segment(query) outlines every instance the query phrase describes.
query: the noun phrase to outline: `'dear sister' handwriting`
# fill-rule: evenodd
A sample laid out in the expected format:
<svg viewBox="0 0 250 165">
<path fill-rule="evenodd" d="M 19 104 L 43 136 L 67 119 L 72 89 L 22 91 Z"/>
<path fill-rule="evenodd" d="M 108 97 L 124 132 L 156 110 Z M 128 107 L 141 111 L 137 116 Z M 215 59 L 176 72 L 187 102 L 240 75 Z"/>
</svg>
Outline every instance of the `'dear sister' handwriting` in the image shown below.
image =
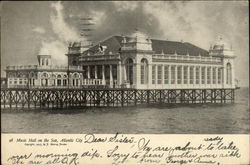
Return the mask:
<svg viewBox="0 0 250 165">
<path fill-rule="evenodd" d="M 117 133 L 113 135 L 101 136 L 97 134 L 87 134 L 80 138 L 63 139 L 66 146 L 60 147 L 54 143 L 61 143 L 62 139 L 53 139 L 53 143 L 49 143 L 45 147 L 41 144 L 36 146 L 43 146 L 38 152 L 32 152 L 32 149 L 29 150 L 25 149 L 26 153 L 19 153 L 11 154 L 6 160 L 8 164 L 47 164 L 74 165 L 87 164 L 86 162 L 92 163 L 98 161 L 104 164 L 111 164 L 115 165 L 122 164 L 162 164 L 160 165 L 169 164 L 203 164 L 208 163 L 212 164 L 219 163 L 221 159 L 225 159 L 234 161 L 242 157 L 242 153 L 236 143 L 234 142 L 219 136 L 210 136 L 200 140 L 200 142 L 194 142 L 190 138 L 186 142 L 182 140 L 180 143 L 168 141 L 168 143 L 159 143 L 150 138 L 141 136 L 125 135 Z M 77 149 L 70 146 L 73 144 L 77 144 Z M 28 147 L 30 145 L 24 145 L 24 147 Z M 32 141 L 37 143 L 39 141 Z"/>
</svg>

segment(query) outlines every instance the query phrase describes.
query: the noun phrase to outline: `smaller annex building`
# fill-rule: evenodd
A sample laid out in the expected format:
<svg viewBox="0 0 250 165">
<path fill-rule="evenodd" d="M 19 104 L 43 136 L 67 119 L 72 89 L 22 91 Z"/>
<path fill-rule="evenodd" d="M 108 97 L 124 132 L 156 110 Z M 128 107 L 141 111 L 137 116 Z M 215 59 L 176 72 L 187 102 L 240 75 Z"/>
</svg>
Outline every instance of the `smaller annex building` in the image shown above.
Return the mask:
<svg viewBox="0 0 250 165">
<path fill-rule="evenodd" d="M 180 42 L 152 39 L 138 30 L 130 36 L 112 36 L 87 49 L 82 42 L 75 42 L 70 44 L 68 50 L 68 61 L 70 65 L 82 67 L 83 71 L 83 79 L 100 82 L 101 85 L 106 85 L 113 88 L 155 89 L 201 89 L 224 88 L 235 88 L 234 60 L 235 58 L 233 50 L 220 38 L 212 45 L 208 51 L 187 42 Z M 82 85 L 86 85 L 85 80 Z"/>
<path fill-rule="evenodd" d="M 81 66 L 53 66 L 52 63 L 51 56 L 49 55 L 38 55 L 37 57 L 38 61 L 38 65 L 15 66 L 8 66 L 6 67 L 6 71 L 7 87 L 10 88 L 69 88 L 67 87 L 73 88 L 77 88 L 81 87 L 81 81 L 83 77 L 83 71 Z"/>
</svg>

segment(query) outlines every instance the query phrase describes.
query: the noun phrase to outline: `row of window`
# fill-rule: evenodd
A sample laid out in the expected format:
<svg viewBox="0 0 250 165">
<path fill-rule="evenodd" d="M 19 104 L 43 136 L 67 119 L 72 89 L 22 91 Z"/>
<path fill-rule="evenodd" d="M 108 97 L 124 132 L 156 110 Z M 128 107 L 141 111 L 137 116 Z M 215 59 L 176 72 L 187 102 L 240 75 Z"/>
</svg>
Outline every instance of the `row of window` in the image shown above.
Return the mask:
<svg viewBox="0 0 250 165">
<path fill-rule="evenodd" d="M 184 66 L 171 66 L 167 65 L 163 66 L 159 65 L 153 65 L 152 68 L 152 84 L 204 84 L 221 84 L 222 82 L 222 68 L 210 67 L 198 67 L 190 66 L 192 67 Z M 231 84 L 232 82 L 232 74 L 231 67 L 227 67 L 227 84 Z M 143 79 L 145 74 L 141 74 L 141 79 Z M 143 84 L 144 80 L 140 82 Z"/>
<path fill-rule="evenodd" d="M 66 86 L 68 85 L 67 80 L 68 79 L 58 79 L 56 80 L 54 79 L 50 81 L 50 86 Z M 80 80 L 78 79 L 72 79 L 72 85 L 75 86 L 79 86 L 80 84 Z M 46 79 L 41 79 L 41 85 L 43 86 L 47 86 L 49 85 L 48 82 L 50 80 Z"/>
<path fill-rule="evenodd" d="M 20 81 L 15 80 L 13 81 L 9 81 L 10 86 L 11 85 L 15 84 L 13 85 L 23 85 L 27 84 L 27 81 L 25 80 L 18 80 Z"/>
<path fill-rule="evenodd" d="M 49 78 L 49 77 L 53 79 L 54 79 L 58 78 L 56 79 L 63 78 L 67 78 L 68 76 L 65 74 L 61 74 L 63 75 L 59 74 L 57 75 L 53 74 L 49 76 L 49 74 L 48 73 L 44 73 L 40 76 L 43 78 Z M 71 76 L 69 77 L 75 78 L 80 78 L 80 74 L 79 73 L 75 73 Z"/>
<path fill-rule="evenodd" d="M 65 79 L 59 79 L 57 80 L 51 80 L 50 82 L 50 86 L 67 86 L 67 80 Z M 9 83 L 11 85 L 27 85 L 28 81 L 26 80 L 18 80 L 20 81 L 14 80 L 15 81 L 10 80 Z M 41 86 L 48 86 L 48 83 L 49 79 L 41 79 Z M 79 86 L 80 82 L 79 84 L 80 80 L 78 79 L 73 79 L 72 81 L 72 85 L 75 86 Z M 33 79 L 29 81 L 29 85 L 33 85 L 34 87 L 35 83 L 35 80 Z"/>
</svg>

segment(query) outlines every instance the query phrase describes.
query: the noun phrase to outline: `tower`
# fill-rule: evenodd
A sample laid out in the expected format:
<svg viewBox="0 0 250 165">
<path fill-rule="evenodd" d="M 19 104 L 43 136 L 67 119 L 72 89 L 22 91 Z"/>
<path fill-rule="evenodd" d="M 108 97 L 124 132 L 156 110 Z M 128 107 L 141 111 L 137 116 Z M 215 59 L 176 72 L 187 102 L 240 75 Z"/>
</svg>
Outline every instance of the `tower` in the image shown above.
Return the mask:
<svg viewBox="0 0 250 165">
<path fill-rule="evenodd" d="M 222 71 L 223 76 L 222 77 L 223 87 L 228 88 L 235 88 L 235 84 L 234 61 L 235 57 L 234 52 L 231 46 L 224 41 L 220 35 L 214 45 L 210 47 L 209 54 L 211 56 L 216 57 L 220 57 L 222 62 L 222 67 L 223 73 Z"/>
<path fill-rule="evenodd" d="M 140 87 L 145 88 L 150 84 L 152 78 L 150 76 L 152 71 L 151 67 L 149 67 L 152 63 L 152 53 L 153 55 L 152 44 L 151 39 L 145 34 L 136 29 L 134 33 L 129 37 L 128 38 L 124 37 L 123 36 L 121 51 L 121 58 L 122 64 L 124 67 L 124 80 L 128 82 L 131 86 L 131 87 L 136 88 Z"/>
</svg>

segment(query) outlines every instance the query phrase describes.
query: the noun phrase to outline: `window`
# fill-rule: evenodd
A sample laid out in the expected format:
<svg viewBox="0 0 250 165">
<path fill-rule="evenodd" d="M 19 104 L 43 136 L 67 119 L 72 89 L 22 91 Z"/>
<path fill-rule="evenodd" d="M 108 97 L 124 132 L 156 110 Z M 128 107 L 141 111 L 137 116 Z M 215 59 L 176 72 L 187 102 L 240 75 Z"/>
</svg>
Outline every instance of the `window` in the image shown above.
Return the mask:
<svg viewBox="0 0 250 165">
<path fill-rule="evenodd" d="M 51 82 L 51 86 L 55 86 L 55 79 L 52 79 Z"/>
<path fill-rule="evenodd" d="M 207 84 L 211 84 L 211 67 L 208 67 L 207 70 Z"/>
<path fill-rule="evenodd" d="M 42 76 L 42 77 L 47 78 L 49 77 L 47 73 L 43 73 Z"/>
<path fill-rule="evenodd" d="M 133 84 L 133 61 L 130 57 L 129 59 L 127 59 L 126 63 L 126 67 L 127 81 L 131 84 Z"/>
<path fill-rule="evenodd" d="M 184 76 L 183 74 L 184 80 L 184 84 L 187 84 L 188 82 L 188 67 L 186 66 L 184 66 Z"/>
<path fill-rule="evenodd" d="M 114 80 L 117 80 L 117 65 L 112 65 L 112 75 Z M 97 71 L 97 79 L 98 77 L 98 67 L 96 67 Z"/>
<path fill-rule="evenodd" d="M 216 68 L 214 66 L 212 70 L 213 84 L 216 84 Z"/>
<path fill-rule="evenodd" d="M 77 78 L 75 84 L 77 87 L 79 84 L 79 80 Z"/>
<path fill-rule="evenodd" d="M 141 62 L 141 84 L 147 84 L 148 82 L 148 63 L 146 59 L 142 59 Z"/>
<path fill-rule="evenodd" d="M 78 73 L 74 73 L 72 76 L 72 81 L 73 85 L 72 83 L 73 86 L 78 86 L 78 82 L 80 78 L 80 74 Z M 66 78 L 65 76 L 64 78 Z"/>
<path fill-rule="evenodd" d="M 90 66 L 89 69 L 90 69 L 89 74 L 90 72 L 90 77 L 91 79 L 95 79 L 95 66 Z M 110 75 L 110 67 L 108 65 L 108 71 Z"/>
<path fill-rule="evenodd" d="M 42 79 L 42 86 L 48 86 L 48 79 Z"/>
<path fill-rule="evenodd" d="M 58 79 L 57 82 L 57 86 L 61 86 L 61 79 Z"/>
<path fill-rule="evenodd" d="M 62 84 L 61 85 L 62 81 L 61 83 L 62 79 L 61 81 L 62 76 L 61 75 L 57 75 L 57 86 L 61 86 Z"/>
<path fill-rule="evenodd" d="M 161 84 L 162 82 L 162 66 L 160 65 L 159 64 L 158 68 L 157 72 L 158 70 L 157 77 L 158 84 Z"/>
<path fill-rule="evenodd" d="M 48 86 L 48 77 L 49 77 L 48 73 L 43 73 L 41 77 L 42 77 L 41 82 L 42 86 Z"/>
<path fill-rule="evenodd" d="M 177 69 L 177 83 L 180 84 L 181 84 L 182 78 L 182 66 L 178 66 Z"/>
<path fill-rule="evenodd" d="M 73 60 L 72 63 L 73 66 L 77 66 L 77 61 Z"/>
<path fill-rule="evenodd" d="M 155 81 L 156 71 L 156 66 L 154 64 L 152 67 L 152 84 L 153 84 L 157 83 L 155 82 L 156 80 Z"/>
<path fill-rule="evenodd" d="M 192 84 L 194 83 L 194 68 L 195 67 L 191 66 L 189 71 L 190 79 L 189 78 L 189 83 Z"/>
<path fill-rule="evenodd" d="M 205 69 L 207 68 L 203 67 L 202 66 L 201 75 L 202 84 L 205 84 Z"/>
<path fill-rule="evenodd" d="M 227 63 L 226 70 L 226 84 L 232 84 L 232 68 L 230 63 Z"/>
<path fill-rule="evenodd" d="M 175 66 L 171 66 L 171 84 L 175 84 L 176 79 L 175 76 L 176 67 Z"/>
<path fill-rule="evenodd" d="M 56 76 L 57 75 L 53 74 L 51 76 L 51 86 L 55 86 L 56 80 Z"/>
<path fill-rule="evenodd" d="M 222 80 L 222 68 L 218 68 L 218 84 L 221 84 Z"/>
<path fill-rule="evenodd" d="M 35 78 L 35 75 L 32 71 L 30 74 L 30 78 Z"/>
<path fill-rule="evenodd" d="M 105 74 L 105 79 L 108 79 L 109 81 L 110 77 L 110 66 L 109 65 L 105 65 L 105 70 L 104 68 L 105 73 L 104 76 Z M 130 70 L 127 70 L 128 68 L 128 66 L 126 66 L 126 70 L 126 74 L 127 76 L 131 74 L 127 72 Z M 129 82 L 129 77 L 127 77 L 127 81 Z"/>
<path fill-rule="evenodd" d="M 98 79 L 102 79 L 102 65 L 99 65 L 97 66 L 97 77 Z M 83 76 L 85 76 L 83 72 Z M 116 74 L 117 74 L 117 71 L 116 71 Z M 118 70 L 116 69 L 116 70 Z M 113 76 L 114 76 L 114 75 Z"/>
<path fill-rule="evenodd" d="M 63 86 L 66 86 L 67 84 L 67 80 L 65 79 L 63 79 Z"/>
<path fill-rule="evenodd" d="M 196 84 L 199 84 L 200 82 L 200 68 L 198 67 L 196 67 L 195 71 L 196 69 Z"/>
<path fill-rule="evenodd" d="M 164 66 L 164 82 L 165 84 L 169 84 L 169 66 Z"/>
<path fill-rule="evenodd" d="M 88 73 L 87 75 L 88 71 L 88 67 L 86 66 L 82 66 L 83 72 L 83 76 L 84 80 L 86 78 L 88 78 Z"/>
</svg>

